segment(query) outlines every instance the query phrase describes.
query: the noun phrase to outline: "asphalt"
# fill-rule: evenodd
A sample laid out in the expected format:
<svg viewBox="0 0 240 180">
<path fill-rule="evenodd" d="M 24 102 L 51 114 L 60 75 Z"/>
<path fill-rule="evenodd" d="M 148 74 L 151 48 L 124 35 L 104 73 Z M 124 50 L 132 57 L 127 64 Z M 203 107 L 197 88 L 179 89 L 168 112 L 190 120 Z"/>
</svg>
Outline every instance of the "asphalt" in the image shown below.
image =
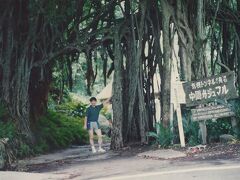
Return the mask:
<svg viewBox="0 0 240 180">
<path fill-rule="evenodd" d="M 184 157 L 184 152 L 179 152 L 171 150 L 150 150 L 128 155 L 122 155 L 116 152 L 108 151 L 104 154 L 91 154 L 87 145 L 83 147 L 73 147 L 67 150 L 59 151 L 54 153 L 20 161 L 20 164 L 27 166 L 31 172 L 0 171 L 0 180 L 45 180 L 49 179 L 54 180 L 63 180 L 67 179 L 82 180 L 94 179 L 103 180 L 113 180 L 117 179 L 132 180 L 174 180 L 231 180 L 240 180 L 240 160 L 238 157 L 234 158 L 229 158 L 197 159 L 189 159 Z M 104 147 L 108 150 L 108 145 Z"/>
<path fill-rule="evenodd" d="M 189 168 L 183 168 L 179 170 L 159 171 L 144 173 L 140 173 L 133 175 L 113 176 L 106 178 L 99 178 L 95 180 L 160 180 L 158 179 L 165 180 L 177 180 L 175 179 L 182 180 L 233 180 L 239 180 L 240 178 L 240 172 L 239 174 L 240 169 L 240 165 L 235 165 L 231 166 L 212 166 L 197 168 L 193 168 L 187 167 Z"/>
</svg>

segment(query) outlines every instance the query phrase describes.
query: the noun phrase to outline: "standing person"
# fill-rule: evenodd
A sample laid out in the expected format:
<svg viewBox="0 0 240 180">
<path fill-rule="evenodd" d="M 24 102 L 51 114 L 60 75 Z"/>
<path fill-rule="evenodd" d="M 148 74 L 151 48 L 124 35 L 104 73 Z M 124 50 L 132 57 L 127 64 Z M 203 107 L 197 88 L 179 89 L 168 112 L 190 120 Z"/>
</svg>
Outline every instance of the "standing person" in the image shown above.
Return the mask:
<svg viewBox="0 0 240 180">
<path fill-rule="evenodd" d="M 93 153 L 96 153 L 96 149 L 94 145 L 94 138 L 93 140 L 94 135 L 94 131 L 95 131 L 98 137 L 98 141 L 99 147 L 98 152 L 105 152 L 105 151 L 102 147 L 102 133 L 100 128 L 99 130 L 99 125 L 98 121 L 100 110 L 105 106 L 106 106 L 110 99 L 107 100 L 103 103 L 99 105 L 96 105 L 97 101 L 98 100 L 94 97 L 91 97 L 90 100 L 90 106 L 87 108 L 86 115 L 84 124 L 84 128 L 88 130 L 89 134 L 89 139 L 91 147 Z"/>
</svg>

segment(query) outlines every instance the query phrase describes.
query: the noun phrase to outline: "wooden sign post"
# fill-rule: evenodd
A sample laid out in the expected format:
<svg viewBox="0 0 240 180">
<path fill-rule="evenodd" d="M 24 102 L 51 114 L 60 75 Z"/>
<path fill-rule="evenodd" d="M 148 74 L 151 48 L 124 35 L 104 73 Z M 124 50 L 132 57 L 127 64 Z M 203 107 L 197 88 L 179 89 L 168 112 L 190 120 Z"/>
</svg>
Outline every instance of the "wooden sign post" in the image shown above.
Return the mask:
<svg viewBox="0 0 240 180">
<path fill-rule="evenodd" d="M 170 123 L 172 134 L 173 132 L 173 116 L 175 111 L 176 113 L 178 125 L 179 134 L 181 147 L 185 147 L 185 139 L 182 120 L 181 108 L 180 104 L 186 103 L 185 102 L 185 95 L 182 84 L 179 79 L 179 75 L 178 73 L 176 60 L 175 62 L 174 60 L 172 65 L 171 72 L 171 90 L 170 94 L 171 94 L 170 100 L 171 104 L 170 109 Z"/>
<path fill-rule="evenodd" d="M 180 139 L 181 147 L 185 147 L 185 139 L 183 127 L 182 118 L 181 109 L 180 105 L 178 101 L 177 90 L 178 89 L 174 88 L 176 101 L 175 104 L 177 119 L 178 123 L 178 127 Z"/>
<path fill-rule="evenodd" d="M 202 144 L 207 144 L 207 131 L 206 122 L 204 121 L 200 121 L 199 124 L 200 129 L 201 133 L 202 140 Z"/>
<path fill-rule="evenodd" d="M 235 115 L 235 114 L 229 104 L 225 103 L 218 104 L 219 100 L 224 100 L 233 99 L 238 97 L 237 92 L 235 86 L 235 76 L 234 72 L 228 72 L 220 75 L 214 76 L 208 78 L 202 79 L 196 81 L 184 83 L 184 90 L 187 95 L 186 98 L 186 106 L 191 107 L 195 107 L 191 110 L 193 122 L 198 120 L 202 136 L 202 143 L 205 144 L 207 143 L 206 139 L 207 135 L 207 130 L 205 120 L 211 119 L 215 119 L 225 117 L 231 117 Z M 234 119 L 232 124 L 235 124 Z"/>
<path fill-rule="evenodd" d="M 190 82 L 181 82 L 179 79 L 179 75 L 177 69 L 177 65 L 175 61 L 173 61 L 171 69 L 171 95 L 170 118 L 170 122 L 172 133 L 173 131 L 173 118 L 175 111 L 177 116 L 178 127 L 181 147 L 185 147 L 185 140 L 182 119 L 181 108 L 180 104 L 186 104 L 187 107 L 193 107 L 192 112 L 192 121 L 198 121 L 202 137 L 202 143 L 205 144 L 207 143 L 207 130 L 205 121 L 209 119 L 215 119 L 225 117 L 233 117 L 235 114 L 230 107 L 229 103 L 227 105 L 216 103 L 217 100 L 223 100 L 233 99 L 238 97 L 237 92 L 235 86 L 235 76 L 234 72 L 230 72 L 224 73 L 220 75 L 215 76 Z M 236 127 L 236 119 L 234 122 L 234 118 L 232 118 L 232 125 Z"/>
</svg>

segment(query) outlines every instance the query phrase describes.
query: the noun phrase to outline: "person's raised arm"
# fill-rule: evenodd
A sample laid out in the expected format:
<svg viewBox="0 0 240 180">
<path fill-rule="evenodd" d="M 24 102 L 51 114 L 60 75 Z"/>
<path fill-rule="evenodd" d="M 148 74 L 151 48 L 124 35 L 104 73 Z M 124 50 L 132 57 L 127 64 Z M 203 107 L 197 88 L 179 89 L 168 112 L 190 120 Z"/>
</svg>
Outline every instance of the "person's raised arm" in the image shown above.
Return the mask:
<svg viewBox="0 0 240 180">
<path fill-rule="evenodd" d="M 105 108 L 110 102 L 111 98 L 111 97 L 109 98 L 102 103 Z"/>
</svg>

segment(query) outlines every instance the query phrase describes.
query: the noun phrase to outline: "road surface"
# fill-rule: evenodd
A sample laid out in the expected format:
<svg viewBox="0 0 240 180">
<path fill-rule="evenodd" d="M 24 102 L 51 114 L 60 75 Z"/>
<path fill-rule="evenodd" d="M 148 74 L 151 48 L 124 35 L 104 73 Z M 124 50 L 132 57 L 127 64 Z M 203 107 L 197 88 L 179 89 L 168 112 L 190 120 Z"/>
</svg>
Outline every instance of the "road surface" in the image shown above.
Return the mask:
<svg viewBox="0 0 240 180">
<path fill-rule="evenodd" d="M 24 161 L 27 162 L 28 172 L 0 172 L 0 180 L 32 180 L 30 179 L 39 180 L 47 179 L 56 180 L 63 180 L 67 179 L 82 180 L 92 179 L 105 180 L 156 180 L 201 180 L 240 180 L 240 157 L 236 156 L 233 157 L 229 156 L 208 156 L 212 158 L 206 158 L 203 156 L 198 156 L 202 158 L 187 158 L 159 159 L 146 158 L 140 157 L 135 153 L 131 154 L 117 153 L 109 151 L 104 154 L 91 155 L 87 147 L 77 147 L 47 155 L 44 155 Z"/>
</svg>

